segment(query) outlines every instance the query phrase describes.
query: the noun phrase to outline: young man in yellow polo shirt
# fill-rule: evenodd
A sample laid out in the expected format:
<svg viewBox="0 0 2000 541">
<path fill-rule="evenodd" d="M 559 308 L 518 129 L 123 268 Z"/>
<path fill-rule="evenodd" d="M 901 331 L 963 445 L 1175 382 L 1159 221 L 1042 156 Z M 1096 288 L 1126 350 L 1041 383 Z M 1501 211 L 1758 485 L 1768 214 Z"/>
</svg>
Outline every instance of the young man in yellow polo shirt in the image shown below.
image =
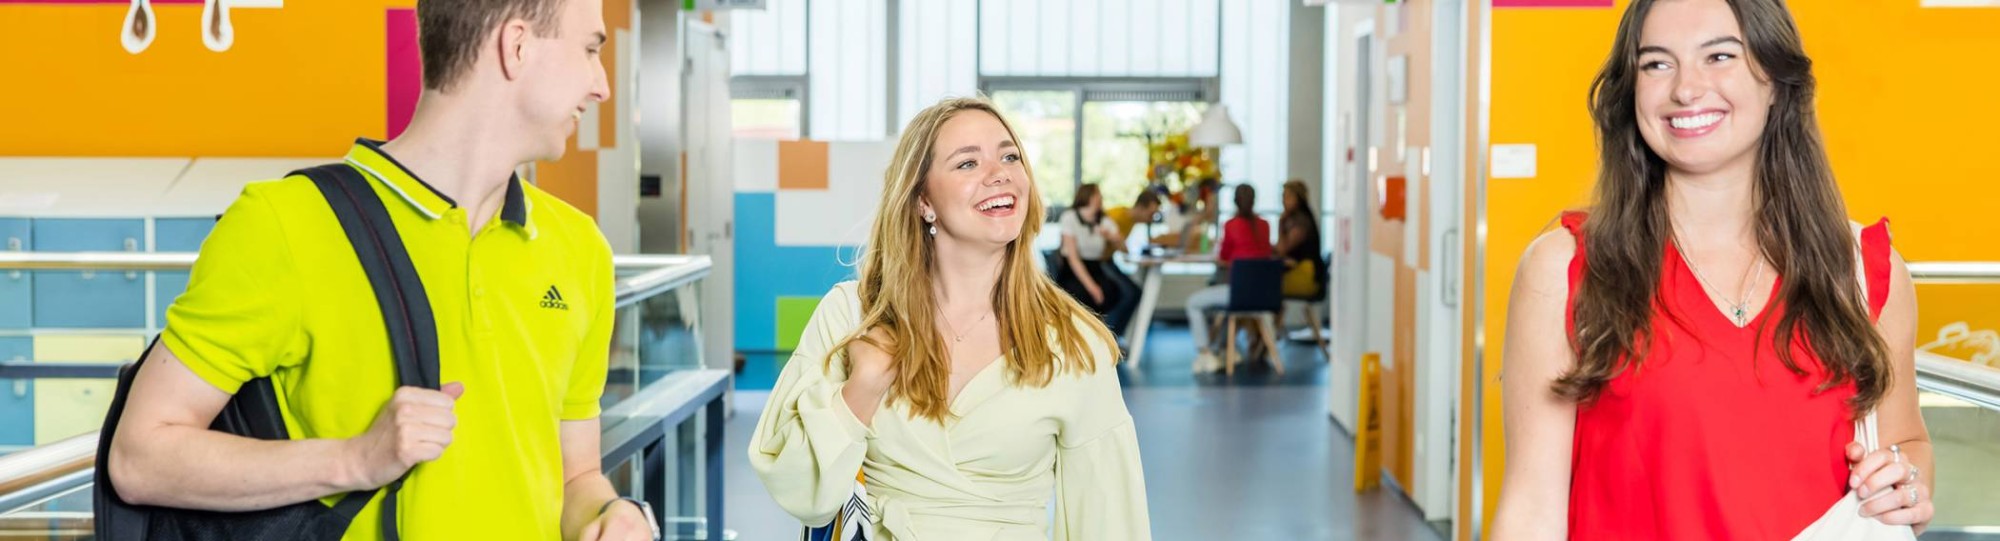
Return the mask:
<svg viewBox="0 0 2000 541">
<path fill-rule="evenodd" d="M 1128 207 L 1116 207 L 1110 208 L 1105 211 L 1107 217 L 1115 223 L 1119 229 L 1121 236 L 1129 237 L 1140 223 L 1150 223 L 1160 209 L 1159 193 L 1149 187 L 1141 192 L 1132 205 Z"/>
<path fill-rule="evenodd" d="M 402 539 L 522 539 L 649 540 L 657 536 L 640 505 L 621 502 L 600 469 L 599 411 L 615 308 L 609 247 L 591 218 L 512 175 L 523 162 L 559 158 L 585 107 L 610 94 L 598 52 L 606 40 L 601 0 L 419 0 L 418 7 L 425 88 L 408 129 L 392 142 L 358 141 L 344 161 L 366 177 L 389 212 L 423 284 L 437 325 L 441 390 L 398 387 L 379 307 L 344 232 L 313 183 L 301 176 L 250 185 L 221 219 L 202 251 L 187 292 L 168 310 L 166 330 L 133 384 L 107 460 L 118 494 L 130 503 L 225 511 L 264 509 L 380 487 L 410 472 L 397 498 L 397 529 Z M 245 381 L 270 377 L 292 440 L 260 441 L 206 430 L 219 411 Z M 344 540 L 381 539 L 379 495 L 351 523 Z"/>
</svg>

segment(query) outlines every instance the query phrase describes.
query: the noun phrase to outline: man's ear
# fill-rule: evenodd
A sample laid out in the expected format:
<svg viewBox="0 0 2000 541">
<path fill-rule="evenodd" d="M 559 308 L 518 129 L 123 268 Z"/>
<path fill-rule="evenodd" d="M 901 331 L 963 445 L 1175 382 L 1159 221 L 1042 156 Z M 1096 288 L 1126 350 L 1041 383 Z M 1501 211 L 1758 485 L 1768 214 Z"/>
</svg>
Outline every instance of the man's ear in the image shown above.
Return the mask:
<svg viewBox="0 0 2000 541">
<path fill-rule="evenodd" d="M 503 76 L 508 80 L 515 80 L 522 77 L 527 54 L 526 47 L 527 38 L 531 35 L 531 27 L 529 22 L 517 18 L 509 20 L 498 29 L 495 43 L 496 53 Z"/>
</svg>

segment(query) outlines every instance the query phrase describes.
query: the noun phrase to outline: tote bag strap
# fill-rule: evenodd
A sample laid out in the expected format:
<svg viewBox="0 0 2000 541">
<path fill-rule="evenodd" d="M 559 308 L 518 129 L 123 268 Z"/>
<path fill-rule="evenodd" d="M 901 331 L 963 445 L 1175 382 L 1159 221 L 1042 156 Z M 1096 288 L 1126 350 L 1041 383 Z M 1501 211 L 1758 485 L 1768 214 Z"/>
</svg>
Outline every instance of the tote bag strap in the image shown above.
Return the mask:
<svg viewBox="0 0 2000 541">
<path fill-rule="evenodd" d="M 1864 446 L 1864 453 L 1871 453 L 1879 449 L 1879 441 L 1877 433 L 1878 420 L 1875 411 L 1871 411 L 1862 419 L 1854 422 L 1855 432 L 1854 441 Z"/>
</svg>

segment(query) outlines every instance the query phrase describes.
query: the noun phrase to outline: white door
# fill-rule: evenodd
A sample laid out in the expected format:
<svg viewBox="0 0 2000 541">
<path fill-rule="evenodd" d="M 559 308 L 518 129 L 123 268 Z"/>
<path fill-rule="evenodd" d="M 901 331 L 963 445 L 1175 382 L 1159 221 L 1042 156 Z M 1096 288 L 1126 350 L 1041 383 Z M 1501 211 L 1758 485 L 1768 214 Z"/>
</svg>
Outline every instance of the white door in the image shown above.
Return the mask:
<svg viewBox="0 0 2000 541">
<path fill-rule="evenodd" d="M 1369 317 L 1370 217 L 1376 206 L 1373 194 L 1374 162 L 1373 112 L 1374 108 L 1372 23 L 1366 23 L 1353 39 L 1354 46 L 1345 58 L 1356 72 L 1351 86 L 1341 90 L 1353 98 L 1351 122 L 1344 125 L 1345 151 L 1354 151 L 1354 157 L 1336 183 L 1340 199 L 1337 203 L 1333 271 L 1334 293 L 1332 323 L 1334 331 L 1334 367 L 1329 374 L 1329 407 L 1331 416 L 1354 434 L 1358 427 L 1359 360 L 1369 349 L 1366 343 L 1371 326 L 1389 325 L 1389 321 L 1371 322 Z M 1342 10 L 1375 8 L 1342 6 Z"/>
<path fill-rule="evenodd" d="M 1466 170 L 1465 163 L 1464 25 L 1465 0 L 1440 0 L 1433 4 L 1431 81 L 1431 145 L 1417 173 L 1428 179 L 1430 204 L 1422 218 L 1428 220 L 1429 269 L 1419 270 L 1418 303 L 1419 328 L 1416 387 L 1413 497 L 1427 520 L 1449 519 L 1454 509 L 1456 436 L 1455 422 L 1461 362 L 1464 267 L 1463 205 Z"/>
<path fill-rule="evenodd" d="M 687 61 L 683 87 L 686 92 L 683 113 L 688 164 L 687 174 L 689 253 L 710 255 L 714 266 L 700 289 L 703 362 L 709 368 L 732 369 L 734 350 L 734 294 L 733 205 L 734 187 L 729 90 L 729 55 L 724 37 L 711 25 L 689 21 L 684 43 Z"/>
</svg>

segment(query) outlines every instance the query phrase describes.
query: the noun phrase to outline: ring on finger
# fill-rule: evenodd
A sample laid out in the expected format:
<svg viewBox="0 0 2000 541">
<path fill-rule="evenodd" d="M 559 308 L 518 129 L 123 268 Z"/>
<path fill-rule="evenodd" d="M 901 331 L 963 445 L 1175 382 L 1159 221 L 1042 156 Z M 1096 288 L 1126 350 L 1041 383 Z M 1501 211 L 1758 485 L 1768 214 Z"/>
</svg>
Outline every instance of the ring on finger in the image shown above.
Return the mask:
<svg viewBox="0 0 2000 541">
<path fill-rule="evenodd" d="M 1892 452 L 1893 458 L 1895 463 L 1900 464 L 1903 462 L 1902 458 L 1902 454 L 1898 445 L 1891 444 L 1888 449 Z"/>
<path fill-rule="evenodd" d="M 1920 497 L 1919 492 L 1919 487 L 1915 486 L 1911 486 L 1908 494 L 1908 504 L 1904 507 L 1915 507 L 1919 502 Z"/>
<path fill-rule="evenodd" d="M 1913 465 L 1907 467 L 1908 471 L 1907 479 L 1904 484 L 1915 484 L 1920 478 L 1919 469 Z"/>
</svg>

